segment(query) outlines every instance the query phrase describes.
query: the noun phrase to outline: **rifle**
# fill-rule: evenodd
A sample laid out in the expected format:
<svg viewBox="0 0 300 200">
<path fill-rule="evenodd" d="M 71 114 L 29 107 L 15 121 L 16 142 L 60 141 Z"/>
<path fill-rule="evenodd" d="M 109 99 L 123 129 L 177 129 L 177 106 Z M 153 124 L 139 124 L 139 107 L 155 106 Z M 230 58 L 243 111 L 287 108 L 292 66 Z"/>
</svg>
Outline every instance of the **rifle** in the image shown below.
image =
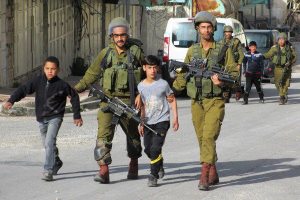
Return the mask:
<svg viewBox="0 0 300 200">
<path fill-rule="evenodd" d="M 130 118 L 134 120 L 138 123 L 142 123 L 145 128 L 146 128 L 155 134 L 158 135 L 158 133 L 141 120 L 138 113 L 140 113 L 136 109 L 131 107 L 126 104 L 120 99 L 116 97 L 111 97 L 111 98 L 104 94 L 104 92 L 100 89 L 96 89 L 95 87 L 91 86 L 89 96 L 93 96 L 99 99 L 101 100 L 99 101 L 105 102 L 108 104 L 107 106 L 102 108 L 101 110 L 105 113 L 109 112 L 113 114 L 112 123 L 113 125 L 117 125 L 119 122 L 120 118 L 124 116 Z"/>
<path fill-rule="evenodd" d="M 207 69 L 206 64 L 207 66 L 207 59 L 194 59 L 188 64 L 183 62 L 172 60 L 170 60 L 169 69 L 170 73 L 172 71 L 176 71 L 177 69 L 181 69 L 182 71 L 187 73 L 185 77 L 187 81 L 190 77 L 200 78 L 204 78 L 209 79 L 215 74 L 218 74 L 218 77 L 220 81 L 231 84 L 236 84 L 236 79 L 232 76 L 220 68 L 216 66 L 213 66 L 211 70 Z"/>
</svg>

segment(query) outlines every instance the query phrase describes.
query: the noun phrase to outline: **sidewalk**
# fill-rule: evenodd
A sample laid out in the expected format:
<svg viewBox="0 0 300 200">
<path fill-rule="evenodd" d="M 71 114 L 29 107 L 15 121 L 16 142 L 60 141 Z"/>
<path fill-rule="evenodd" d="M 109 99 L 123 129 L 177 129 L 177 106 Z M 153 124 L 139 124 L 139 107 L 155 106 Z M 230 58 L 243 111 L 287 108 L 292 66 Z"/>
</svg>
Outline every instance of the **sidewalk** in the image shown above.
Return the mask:
<svg viewBox="0 0 300 200">
<path fill-rule="evenodd" d="M 2 106 L 2 104 L 8 100 L 10 96 L 17 88 L 0 88 L 0 116 L 2 115 L 17 116 L 34 116 L 35 114 L 35 110 L 34 103 L 35 99 L 34 95 L 29 95 L 20 101 L 15 103 L 12 109 L 8 110 L 4 110 Z M 87 90 L 79 94 L 82 112 L 83 111 L 99 108 L 98 107 L 99 101 L 93 97 L 89 97 L 88 94 L 89 94 L 89 90 Z M 64 80 L 70 84 L 72 87 L 83 77 L 75 76 L 70 76 L 64 79 Z M 68 113 L 72 112 L 71 107 L 71 105 L 69 99 L 67 99 L 66 113 Z"/>
</svg>

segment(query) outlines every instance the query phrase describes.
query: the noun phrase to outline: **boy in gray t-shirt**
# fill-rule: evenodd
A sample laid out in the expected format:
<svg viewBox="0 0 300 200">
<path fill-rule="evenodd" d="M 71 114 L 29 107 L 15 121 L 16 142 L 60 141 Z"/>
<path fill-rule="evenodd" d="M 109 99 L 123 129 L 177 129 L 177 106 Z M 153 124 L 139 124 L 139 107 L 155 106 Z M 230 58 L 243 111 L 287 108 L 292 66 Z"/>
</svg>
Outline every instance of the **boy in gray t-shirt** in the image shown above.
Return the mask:
<svg viewBox="0 0 300 200">
<path fill-rule="evenodd" d="M 171 107 L 173 112 L 173 130 L 177 131 L 179 126 L 178 121 L 177 107 L 176 100 L 174 96 L 173 92 L 167 82 L 157 76 L 157 73 L 160 61 L 156 56 L 150 55 L 145 58 L 143 65 L 143 69 L 146 73 L 146 79 L 142 80 L 138 85 L 138 90 L 143 103 L 141 110 L 141 116 L 144 120 L 143 121 L 158 133 L 157 135 L 147 129 L 144 129 L 143 124 L 139 124 L 139 132 L 141 136 L 144 136 L 144 143 L 145 149 L 144 151 L 150 159 L 150 166 L 151 170 L 150 174 L 148 178 L 148 186 L 153 187 L 157 186 L 157 179 L 162 178 L 164 175 L 162 152 L 162 148 L 168 130 L 170 126 L 170 110 L 169 103 Z"/>
</svg>

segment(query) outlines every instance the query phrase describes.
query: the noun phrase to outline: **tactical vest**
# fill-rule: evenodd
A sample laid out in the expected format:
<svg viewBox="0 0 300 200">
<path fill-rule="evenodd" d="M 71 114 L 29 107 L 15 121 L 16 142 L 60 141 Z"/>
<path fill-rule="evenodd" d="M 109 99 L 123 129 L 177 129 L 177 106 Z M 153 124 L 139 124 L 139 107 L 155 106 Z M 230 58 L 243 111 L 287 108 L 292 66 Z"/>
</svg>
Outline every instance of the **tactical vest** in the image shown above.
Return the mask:
<svg viewBox="0 0 300 200">
<path fill-rule="evenodd" d="M 229 48 L 233 49 L 232 50 L 232 53 L 234 57 L 235 62 L 237 63 L 239 59 L 238 45 L 239 41 L 237 38 L 232 38 L 230 41 L 229 46 L 228 44 Z M 224 43 L 226 43 L 225 40 L 224 38 Z"/>
<path fill-rule="evenodd" d="M 291 56 L 292 52 L 291 51 L 291 47 L 289 45 L 285 45 L 284 50 L 284 52 L 281 50 L 279 45 L 276 45 L 276 50 L 277 50 L 275 55 L 273 56 L 272 61 L 277 67 L 284 67 L 284 66 L 286 63 L 291 61 Z"/>
<path fill-rule="evenodd" d="M 103 76 L 100 80 L 100 85 L 106 94 L 113 96 L 126 97 L 130 97 L 129 84 L 128 68 L 129 64 L 128 55 L 124 56 L 125 57 L 119 58 L 116 53 L 111 47 L 106 47 L 106 53 L 100 65 L 103 70 Z M 132 63 L 134 75 L 134 80 L 135 88 L 141 80 L 141 67 L 136 56 L 137 52 L 142 50 L 138 46 L 132 45 L 126 53 L 130 53 L 133 59 Z"/>
<path fill-rule="evenodd" d="M 191 77 L 189 81 L 187 83 L 187 95 L 193 99 L 195 99 L 199 100 L 205 98 L 209 98 L 218 97 L 222 96 L 222 89 L 218 86 L 214 85 L 211 79 L 202 78 L 201 83 L 202 87 L 201 88 L 197 88 L 196 86 L 196 82 L 195 77 Z M 224 44 L 224 46 L 219 43 L 216 43 L 216 47 L 215 49 L 211 49 L 207 58 L 207 66 L 206 66 L 210 71 L 212 68 L 212 66 L 221 66 L 218 64 L 224 65 L 224 60 L 226 53 L 227 48 L 221 48 L 225 46 Z M 192 57 L 197 59 L 202 59 L 202 50 L 199 43 L 195 43 L 197 44 L 193 44 Z"/>
</svg>

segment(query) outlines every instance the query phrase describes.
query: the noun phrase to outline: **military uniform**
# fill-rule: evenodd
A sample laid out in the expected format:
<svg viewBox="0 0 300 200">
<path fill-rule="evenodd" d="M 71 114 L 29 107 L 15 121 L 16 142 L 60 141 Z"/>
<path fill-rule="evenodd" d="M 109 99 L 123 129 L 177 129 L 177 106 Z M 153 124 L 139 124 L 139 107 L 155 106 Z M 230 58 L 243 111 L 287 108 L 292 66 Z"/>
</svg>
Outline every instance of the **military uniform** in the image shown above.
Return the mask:
<svg viewBox="0 0 300 200">
<path fill-rule="evenodd" d="M 120 98 L 122 100 L 130 106 L 129 76 L 127 67 L 129 60 L 128 61 L 129 52 L 133 59 L 133 69 L 135 80 L 135 85 L 141 81 L 141 62 L 144 56 L 141 48 L 136 45 L 132 45 L 128 47 L 129 51 L 124 51 L 118 54 L 114 43 L 111 43 L 107 48 L 103 49 L 86 72 L 84 76 L 75 87 L 76 90 L 80 92 L 86 89 L 91 84 L 100 81 L 100 85 L 106 95 Z M 100 166 L 109 165 L 112 161 L 110 153 L 112 146 L 112 142 L 114 135 L 115 127 L 112 123 L 113 114 L 101 111 L 107 105 L 105 102 L 101 102 L 97 117 L 98 123 L 98 132 L 95 150 L 95 159 Z M 127 137 L 127 146 L 128 156 L 132 159 L 140 158 L 142 149 L 140 138 L 137 127 L 138 125 L 134 120 L 126 118 L 120 118 L 120 125 Z"/>
<path fill-rule="evenodd" d="M 225 92 L 223 94 L 226 103 L 229 103 L 229 100 L 231 96 L 231 91 L 232 89 L 236 91 L 236 100 L 239 100 L 241 95 L 242 92 L 243 94 L 243 89 L 241 85 L 240 86 L 241 72 L 241 66 L 244 58 L 244 54 L 243 52 L 241 43 L 239 39 L 231 37 L 231 39 L 229 40 L 225 38 L 221 41 L 222 46 L 223 45 L 227 45 L 232 51 L 232 53 L 234 57 L 235 62 L 240 66 L 239 70 L 239 80 L 238 80 L 236 85 L 235 85 L 231 88 L 227 88 Z M 226 31 L 233 32 L 233 30 L 231 26 L 224 26 L 224 32 Z"/>
<path fill-rule="evenodd" d="M 220 181 L 219 180 L 215 164 L 217 160 L 216 141 L 219 135 L 222 123 L 225 113 L 225 105 L 223 97 L 222 98 L 223 89 L 219 86 L 214 85 L 211 79 L 202 78 L 201 83 L 202 89 L 195 87 L 195 79 L 193 76 L 186 82 L 185 75 L 179 73 L 173 83 L 173 88 L 178 91 L 183 91 L 186 87 L 188 96 L 191 97 L 191 104 L 192 120 L 200 148 L 200 160 L 202 164 L 200 179 L 198 187 L 201 190 L 208 190 L 208 186 L 216 184 Z M 220 53 L 221 45 L 214 42 L 211 48 L 207 52 L 203 49 L 201 44 L 195 44 L 189 48 L 184 62 L 189 63 L 194 58 L 208 58 L 208 66 L 209 69 L 216 64 L 217 57 Z M 238 73 L 231 50 L 229 49 L 226 51 L 224 63 L 228 72 L 233 72 L 231 73 L 237 77 Z"/>
<path fill-rule="evenodd" d="M 272 46 L 270 50 L 264 54 L 264 57 L 271 60 L 275 65 L 274 74 L 274 81 L 280 97 L 284 101 L 280 103 L 282 104 L 286 103 L 287 100 L 288 88 L 290 86 L 291 74 L 292 70 L 291 65 L 295 63 L 296 61 L 296 53 L 293 47 L 287 44 L 283 47 L 281 48 L 278 44 L 273 46 Z M 286 72 L 283 78 L 283 74 L 286 69 Z M 285 65 L 289 62 L 288 66 Z M 280 82 L 283 81 L 282 83 Z"/>
</svg>

